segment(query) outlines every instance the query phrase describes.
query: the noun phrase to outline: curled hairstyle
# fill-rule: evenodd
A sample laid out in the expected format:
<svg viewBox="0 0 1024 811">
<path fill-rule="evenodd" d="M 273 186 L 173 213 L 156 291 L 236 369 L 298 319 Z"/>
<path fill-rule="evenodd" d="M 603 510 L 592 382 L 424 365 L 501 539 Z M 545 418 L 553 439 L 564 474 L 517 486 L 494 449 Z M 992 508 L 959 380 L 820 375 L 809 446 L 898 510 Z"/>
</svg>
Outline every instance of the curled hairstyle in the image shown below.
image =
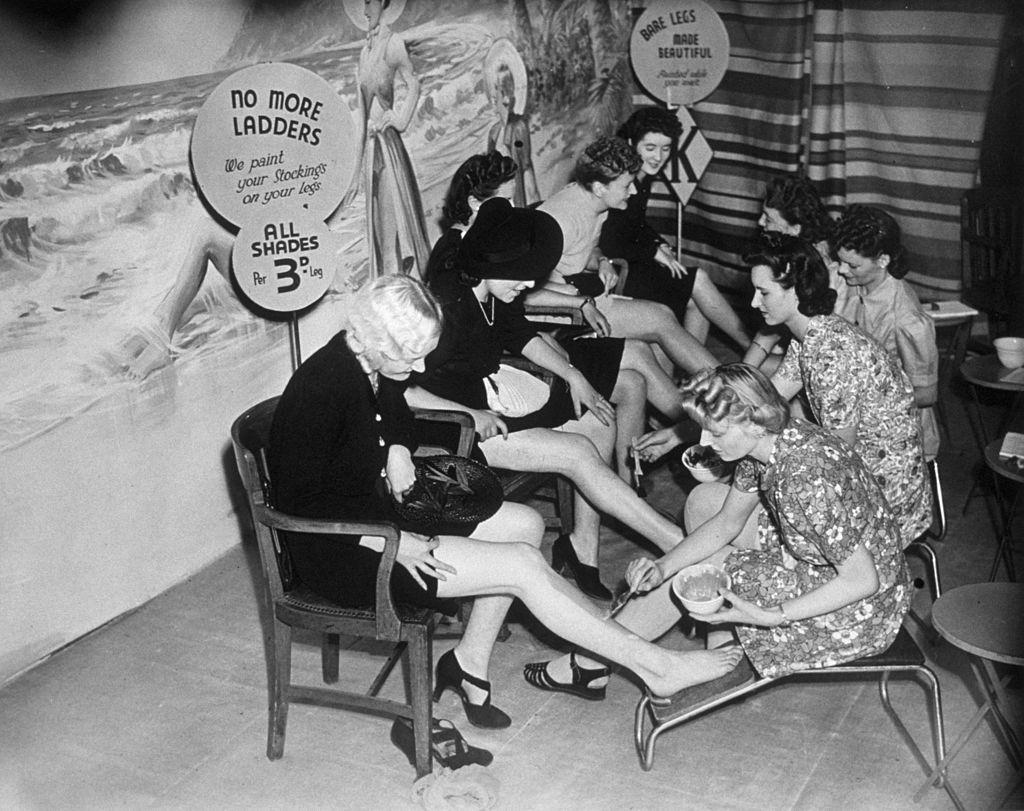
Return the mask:
<svg viewBox="0 0 1024 811">
<path fill-rule="evenodd" d="M 359 291 L 353 299 L 349 317 L 349 326 L 354 335 L 364 346 L 395 358 L 424 356 L 431 350 L 441 334 L 442 324 L 442 312 L 438 303 L 425 285 L 413 278 L 402 274 L 387 274 L 374 280 Z"/>
<path fill-rule="evenodd" d="M 807 316 L 827 315 L 833 312 L 837 294 L 829 285 L 829 273 L 820 254 L 808 240 L 798 237 L 769 232 L 761 237 L 754 251 L 744 256 L 744 261 L 752 268 L 756 266 L 767 266 L 771 271 L 774 280 L 784 289 L 796 288 L 799 312 Z"/>
<path fill-rule="evenodd" d="M 468 224 L 473 213 L 468 200 L 472 196 L 482 201 L 493 196 L 501 185 L 515 178 L 517 166 L 511 158 L 492 150 L 490 153 L 474 155 L 464 161 L 456 171 L 450 184 L 443 207 L 443 217 L 448 225 L 455 223 Z"/>
<path fill-rule="evenodd" d="M 621 138 L 604 136 L 587 146 L 577 160 L 573 174 L 573 180 L 590 191 L 594 182 L 607 184 L 625 173 L 634 174 L 641 168 L 642 161 L 632 146 Z"/>
<path fill-rule="evenodd" d="M 886 269 L 889 274 L 898 279 L 903 278 L 909 269 L 901 239 L 901 230 L 895 219 L 885 211 L 875 207 L 863 205 L 851 205 L 845 211 L 839 221 L 835 224 L 830 244 L 834 254 L 842 249 L 852 251 L 867 259 L 876 260 L 883 254 L 888 255 L 889 263 Z"/>
<path fill-rule="evenodd" d="M 746 420 L 762 427 L 771 433 L 778 434 L 789 425 L 790 415 L 789 405 L 761 371 L 747 364 L 737 362 L 722 365 L 695 375 L 681 389 L 683 408 L 690 417 L 704 427 L 710 422 L 736 422 Z"/>
<path fill-rule="evenodd" d="M 668 136 L 674 144 L 682 134 L 682 124 L 674 113 L 666 108 L 655 106 L 643 106 L 634 111 L 618 130 L 617 136 L 628 141 L 635 146 L 647 133 L 655 133 Z"/>
<path fill-rule="evenodd" d="M 763 206 L 778 210 L 790 225 L 801 227 L 800 236 L 813 243 L 828 239 L 832 226 L 832 221 L 815 187 L 807 177 L 795 176 L 774 176 L 766 186 L 763 202 Z"/>
</svg>

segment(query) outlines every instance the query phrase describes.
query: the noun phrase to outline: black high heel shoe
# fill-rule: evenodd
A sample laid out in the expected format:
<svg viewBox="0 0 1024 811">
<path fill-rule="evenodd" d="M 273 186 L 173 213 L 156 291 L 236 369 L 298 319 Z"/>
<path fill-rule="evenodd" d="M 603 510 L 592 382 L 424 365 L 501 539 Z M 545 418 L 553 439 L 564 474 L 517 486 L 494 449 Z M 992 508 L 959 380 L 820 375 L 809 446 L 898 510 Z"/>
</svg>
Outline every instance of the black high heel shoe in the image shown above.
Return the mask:
<svg viewBox="0 0 1024 811">
<path fill-rule="evenodd" d="M 453 770 L 472 764 L 487 766 L 493 761 L 493 754 L 487 750 L 469 745 L 451 722 L 446 719 L 435 719 L 432 724 L 431 747 L 434 758 L 441 765 Z M 391 729 L 391 739 L 397 748 L 404 753 L 411 765 L 415 766 L 415 749 L 413 725 L 410 719 L 403 717 L 396 717 Z"/>
<path fill-rule="evenodd" d="M 444 653 L 437 662 L 433 700 L 438 701 L 445 689 L 452 689 L 461 699 L 466 716 L 470 723 L 480 728 L 501 729 L 511 726 L 511 720 L 508 715 L 491 704 L 491 682 L 474 677 L 463 670 L 453 650 Z M 483 704 L 475 704 L 469 701 L 463 682 L 467 683 L 487 692 L 487 696 Z"/>
<path fill-rule="evenodd" d="M 568 534 L 562 534 L 555 541 L 552 547 L 552 568 L 564 576 L 571 577 L 583 593 L 597 600 L 611 600 L 613 595 L 600 581 L 599 571 L 597 567 L 584 564 L 580 562 Z"/>
</svg>

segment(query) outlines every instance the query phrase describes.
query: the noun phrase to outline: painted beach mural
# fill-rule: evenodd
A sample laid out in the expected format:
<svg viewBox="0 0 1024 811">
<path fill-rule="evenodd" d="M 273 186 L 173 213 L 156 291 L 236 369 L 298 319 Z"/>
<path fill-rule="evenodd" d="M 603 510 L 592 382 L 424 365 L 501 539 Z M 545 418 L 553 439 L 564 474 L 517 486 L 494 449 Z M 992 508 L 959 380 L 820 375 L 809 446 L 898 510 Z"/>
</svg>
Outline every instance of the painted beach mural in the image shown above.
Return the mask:
<svg viewBox="0 0 1024 811">
<path fill-rule="evenodd" d="M 441 201 L 452 171 L 466 157 L 491 145 L 525 159 L 521 188 L 527 203 L 551 193 L 564 182 L 576 150 L 622 117 L 632 89 L 624 53 L 630 25 L 628 6 L 603 0 L 564 2 L 393 2 L 381 11 L 394 34 L 386 48 L 367 38 L 364 8 L 380 3 L 309 1 L 278 10 L 259 3 L 248 13 L 218 72 L 146 84 L 0 101 L 0 449 L 16 448 L 90 409 L 122 408 L 128 399 L 166 397 L 169 380 L 202 375 L 218 355 L 243 345 L 251 355 L 287 341 L 287 324 L 254 314 L 240 301 L 230 281 L 228 256 L 233 235 L 209 214 L 194 187 L 187 156 L 192 124 L 207 95 L 231 71 L 258 61 L 287 60 L 313 71 L 329 82 L 361 122 L 370 122 L 362 178 L 328 222 L 340 239 L 339 270 L 326 300 L 336 302 L 377 272 L 416 272 L 437 232 Z M 391 64 L 383 53 L 396 51 L 401 43 L 407 58 Z"/>
</svg>

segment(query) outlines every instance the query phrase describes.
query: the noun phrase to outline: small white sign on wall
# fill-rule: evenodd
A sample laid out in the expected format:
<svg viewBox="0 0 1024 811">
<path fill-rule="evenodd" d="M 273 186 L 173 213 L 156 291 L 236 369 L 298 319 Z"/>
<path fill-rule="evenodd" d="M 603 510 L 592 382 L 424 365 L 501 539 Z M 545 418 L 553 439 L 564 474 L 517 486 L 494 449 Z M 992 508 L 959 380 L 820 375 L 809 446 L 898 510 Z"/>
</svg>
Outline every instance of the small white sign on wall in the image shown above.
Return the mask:
<svg viewBox="0 0 1024 811">
<path fill-rule="evenodd" d="M 729 60 L 729 37 L 720 16 L 702 0 L 655 0 L 647 6 L 634 25 L 630 41 L 630 59 L 638 81 L 648 93 L 670 106 L 687 106 L 706 97 L 719 85 L 727 69 Z"/>
</svg>

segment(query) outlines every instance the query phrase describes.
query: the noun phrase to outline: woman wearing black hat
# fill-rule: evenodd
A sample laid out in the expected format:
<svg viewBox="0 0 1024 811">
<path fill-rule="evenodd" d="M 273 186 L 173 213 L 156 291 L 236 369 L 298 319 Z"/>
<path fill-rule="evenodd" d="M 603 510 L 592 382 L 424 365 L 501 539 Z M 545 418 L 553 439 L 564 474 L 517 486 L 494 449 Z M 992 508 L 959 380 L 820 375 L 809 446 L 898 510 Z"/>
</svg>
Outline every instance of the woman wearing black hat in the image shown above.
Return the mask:
<svg viewBox="0 0 1024 811">
<path fill-rule="evenodd" d="M 503 504 L 495 515 L 456 534 L 432 534 L 397 518 L 386 491 L 400 501 L 413 485 L 411 416 L 401 390 L 410 373 L 423 369 L 423 357 L 436 346 L 441 330 L 441 310 L 423 285 L 410 277 L 394 274 L 376 279 L 359 293 L 352 305 L 350 325 L 304 362 L 292 377 L 275 411 L 268 461 L 275 486 L 275 507 L 295 515 L 359 520 L 389 518 L 403 529 L 391 589 L 396 600 L 427 606 L 465 596 L 478 596 L 462 640 L 438 660 L 436 690 L 452 689 L 460 695 L 469 721 L 479 727 L 506 728 L 511 719 L 491 703 L 490 683 L 486 681 L 492 645 L 513 597 L 519 597 L 543 625 L 575 644 L 629 667 L 658 695 L 668 695 L 684 687 L 723 675 L 737 664 L 738 654 L 727 652 L 678 652 L 661 649 L 622 629 L 549 568 L 537 549 L 544 528 L 538 513 L 521 504 Z M 383 540 L 370 536 L 308 536 L 291 533 L 285 541 L 299 578 L 306 587 L 343 605 L 373 605 L 376 569 Z"/>
<path fill-rule="evenodd" d="M 481 441 L 479 447 L 492 465 L 515 470 L 558 473 L 570 479 L 577 489 L 574 532 L 557 538 L 551 558 L 556 569 L 569 570 L 585 593 L 607 600 L 611 595 L 599 581 L 597 566 L 599 511 L 610 514 L 666 551 L 674 547 L 683 535 L 679 527 L 642 501 L 608 465 L 615 433 L 614 412 L 608 401 L 615 390 L 623 348 L 622 341 L 600 339 L 572 342 L 563 354 L 537 333 L 536 327 L 525 319 L 519 295 L 547 276 L 562 254 L 562 234 L 554 219 L 540 211 L 513 208 L 505 198 L 492 198 L 481 205 L 471 228 L 467 228 L 449 262 L 436 263 L 430 276 L 432 290 L 442 303 L 446 323 L 437 348 L 426 358 L 426 372 L 415 377 L 409 399 L 419 406 L 462 409 L 472 415 Z M 515 398 L 525 407 L 517 411 L 501 407 L 506 385 L 519 389 L 516 378 L 506 382 L 499 367 L 503 351 L 523 356 L 559 378 L 533 402 L 529 392 Z"/>
<path fill-rule="evenodd" d="M 539 336 L 550 340 L 556 350 L 565 356 L 567 346 L 574 354 L 577 368 L 606 369 L 604 376 L 615 373 L 615 362 L 600 346 L 613 340 L 622 346 L 616 376 L 610 382 L 615 386 L 609 398 L 616 408 L 615 464 L 621 479 L 631 482 L 630 454 L 633 444 L 645 433 L 648 402 L 670 421 L 682 418 L 677 387 L 659 364 L 650 344 L 643 340 L 623 338 L 581 341 L 578 336 L 560 337 L 556 343 L 552 333 L 540 332 Z M 454 262 L 464 233 L 473 225 L 478 210 L 485 201 L 494 197 L 513 198 L 518 169 L 514 160 L 495 152 L 470 156 L 455 172 L 445 199 L 443 213 L 447 228 L 432 250 L 424 279 L 430 284 L 435 275 Z M 596 547 L 582 555 L 587 559 L 596 558 Z M 598 354 L 592 363 L 580 356 Z"/>
</svg>

